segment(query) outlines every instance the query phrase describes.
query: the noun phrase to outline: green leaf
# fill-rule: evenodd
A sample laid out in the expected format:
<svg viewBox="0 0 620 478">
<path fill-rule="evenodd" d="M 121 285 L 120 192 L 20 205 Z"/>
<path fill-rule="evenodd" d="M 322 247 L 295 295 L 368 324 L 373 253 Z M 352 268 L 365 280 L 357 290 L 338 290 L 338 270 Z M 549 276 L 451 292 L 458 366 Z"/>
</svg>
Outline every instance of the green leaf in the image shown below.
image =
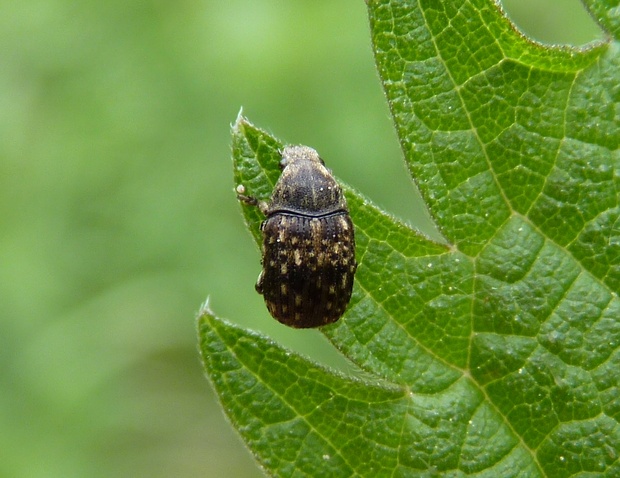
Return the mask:
<svg viewBox="0 0 620 478">
<path fill-rule="evenodd" d="M 620 476 L 620 205 L 620 83 L 616 12 L 609 1 L 588 4 L 611 39 L 583 50 L 544 47 L 520 36 L 492 1 L 367 1 L 376 61 L 407 164 L 446 243 L 437 244 L 395 220 L 348 186 L 344 186 L 356 230 L 358 269 L 351 305 L 342 320 L 321 330 L 329 340 L 362 371 L 359 378 L 345 377 L 285 350 L 267 339 L 218 319 L 205 307 L 198 320 L 204 366 L 231 421 L 266 472 L 274 476 Z M 240 116 L 232 129 L 235 182 L 260 199 L 268 198 L 278 176 L 281 143 Z M 244 204 L 243 213 L 253 237 L 260 242 L 260 212 Z"/>
<path fill-rule="evenodd" d="M 592 16 L 599 24 L 613 39 L 618 40 L 620 36 L 620 3 L 616 0 L 583 0 L 583 3 L 590 12 Z"/>
</svg>

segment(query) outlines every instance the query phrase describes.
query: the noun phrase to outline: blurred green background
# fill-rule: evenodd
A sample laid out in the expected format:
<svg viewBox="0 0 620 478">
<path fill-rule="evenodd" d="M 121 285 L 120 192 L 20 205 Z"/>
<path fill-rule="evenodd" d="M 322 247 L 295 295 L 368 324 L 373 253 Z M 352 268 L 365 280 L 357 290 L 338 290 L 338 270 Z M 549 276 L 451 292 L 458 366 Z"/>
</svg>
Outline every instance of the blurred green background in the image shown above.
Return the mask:
<svg viewBox="0 0 620 478">
<path fill-rule="evenodd" d="M 242 105 L 250 120 L 288 142 L 309 144 L 319 151 L 335 174 L 405 221 L 428 232 L 433 230 L 408 180 L 373 63 L 363 0 L 105 1 L 31 0 L 2 3 L 0 24 L 0 477 L 109 477 L 113 476 L 186 477 L 259 477 L 261 473 L 225 419 L 199 366 L 194 314 L 209 294 L 213 311 L 247 327 L 261 330 L 288 346 L 336 367 L 344 363 L 316 331 L 289 330 L 271 319 L 253 285 L 260 268 L 258 251 L 244 227 L 232 188 L 229 129 Z M 524 29 L 542 41 L 583 43 L 601 36 L 577 0 L 512 0 L 506 7 Z"/>
</svg>

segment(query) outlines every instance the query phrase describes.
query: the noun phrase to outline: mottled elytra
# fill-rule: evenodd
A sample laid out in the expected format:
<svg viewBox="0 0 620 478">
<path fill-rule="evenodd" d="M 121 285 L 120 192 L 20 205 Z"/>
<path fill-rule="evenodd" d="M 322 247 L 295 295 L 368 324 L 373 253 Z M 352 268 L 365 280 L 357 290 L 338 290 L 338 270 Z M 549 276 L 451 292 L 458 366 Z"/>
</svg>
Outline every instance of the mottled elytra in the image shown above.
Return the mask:
<svg viewBox="0 0 620 478">
<path fill-rule="evenodd" d="M 343 315 L 350 300 L 356 268 L 354 230 L 342 190 L 315 150 L 306 146 L 287 146 L 282 150 L 281 175 L 274 188 L 270 202 L 262 202 L 242 194 L 243 190 L 237 189 L 239 199 L 249 204 L 258 206 L 266 217 L 261 226 L 263 238 L 262 253 L 262 271 L 256 284 L 256 290 L 263 295 L 267 307 L 272 316 L 283 324 L 297 328 L 312 328 L 335 322 Z"/>
</svg>

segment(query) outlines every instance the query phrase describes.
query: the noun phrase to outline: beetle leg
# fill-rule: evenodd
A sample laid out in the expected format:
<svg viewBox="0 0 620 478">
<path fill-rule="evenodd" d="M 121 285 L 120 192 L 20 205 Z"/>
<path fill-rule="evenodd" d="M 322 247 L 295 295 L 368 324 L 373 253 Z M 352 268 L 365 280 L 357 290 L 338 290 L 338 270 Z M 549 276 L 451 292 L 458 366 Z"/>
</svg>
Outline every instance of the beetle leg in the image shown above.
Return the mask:
<svg viewBox="0 0 620 478">
<path fill-rule="evenodd" d="M 237 193 L 237 199 L 242 202 L 250 206 L 258 207 L 261 212 L 266 216 L 268 215 L 269 206 L 267 202 L 263 201 L 259 201 L 256 197 L 252 196 L 247 196 L 241 193 Z"/>
<path fill-rule="evenodd" d="M 255 285 L 255 288 L 258 293 L 262 295 L 263 293 L 263 272 L 261 271 L 258 277 L 257 281 Z"/>
</svg>

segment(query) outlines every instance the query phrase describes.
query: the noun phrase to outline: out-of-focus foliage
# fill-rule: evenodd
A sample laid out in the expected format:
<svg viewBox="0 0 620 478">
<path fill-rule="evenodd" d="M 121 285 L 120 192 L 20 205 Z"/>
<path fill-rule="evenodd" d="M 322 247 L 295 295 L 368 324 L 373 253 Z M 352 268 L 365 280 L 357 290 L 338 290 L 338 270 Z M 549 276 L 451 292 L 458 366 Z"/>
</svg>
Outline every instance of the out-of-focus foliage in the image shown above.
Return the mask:
<svg viewBox="0 0 620 478">
<path fill-rule="evenodd" d="M 253 318 L 243 325 L 261 330 L 285 344 L 335 366 L 341 363 L 318 334 L 296 334 L 270 319 L 252 285 L 259 270 L 259 255 L 244 227 L 232 189 L 229 125 L 240 108 L 288 141 L 317 147 L 336 174 L 403 219 L 432 233 L 425 214 L 399 199 L 411 193 L 372 59 L 365 7 L 363 1 L 319 2 L 236 1 L 228 2 L 71 2 L 67 0 L 36 0 L 4 3 L 0 17 L 0 407 L 0 475 L 15 477 L 202 476 L 225 477 L 261 476 L 223 417 L 201 373 L 195 343 L 195 313 L 208 292 L 218 301 L 213 305 L 221 316 Z M 560 23 L 544 30 L 544 40 L 582 42 L 595 38 L 598 32 L 576 0 L 565 0 L 550 7 L 576 10 L 584 28 L 572 18 L 570 30 Z M 533 18 L 553 18 L 555 13 L 532 10 Z"/>
</svg>

